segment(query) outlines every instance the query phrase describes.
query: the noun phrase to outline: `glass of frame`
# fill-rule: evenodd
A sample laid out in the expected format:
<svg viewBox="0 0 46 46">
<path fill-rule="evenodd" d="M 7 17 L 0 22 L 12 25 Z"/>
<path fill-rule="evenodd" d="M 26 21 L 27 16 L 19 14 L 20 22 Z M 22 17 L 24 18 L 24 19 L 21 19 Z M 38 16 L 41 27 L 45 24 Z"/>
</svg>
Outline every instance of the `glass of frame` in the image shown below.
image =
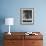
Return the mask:
<svg viewBox="0 0 46 46">
<path fill-rule="evenodd" d="M 23 24 L 33 24 L 34 22 L 34 8 L 21 8 L 20 11 L 20 23 Z"/>
</svg>

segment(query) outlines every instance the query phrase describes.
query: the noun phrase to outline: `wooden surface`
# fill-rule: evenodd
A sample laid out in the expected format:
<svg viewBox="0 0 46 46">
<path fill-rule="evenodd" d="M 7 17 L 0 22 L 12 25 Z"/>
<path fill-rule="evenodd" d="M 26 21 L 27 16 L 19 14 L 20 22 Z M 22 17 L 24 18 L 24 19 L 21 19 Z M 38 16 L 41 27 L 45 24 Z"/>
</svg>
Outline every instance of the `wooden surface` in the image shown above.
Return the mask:
<svg viewBox="0 0 46 46">
<path fill-rule="evenodd" d="M 43 46 L 43 41 L 41 40 L 24 40 L 24 46 Z"/>
<path fill-rule="evenodd" d="M 4 46 L 43 46 L 43 35 L 39 32 L 35 32 L 36 33 L 39 35 L 25 35 L 26 32 L 11 32 L 11 35 L 8 35 L 6 31 L 4 34 Z M 33 33 L 34 33 L 34 32 L 33 32 Z"/>
</svg>

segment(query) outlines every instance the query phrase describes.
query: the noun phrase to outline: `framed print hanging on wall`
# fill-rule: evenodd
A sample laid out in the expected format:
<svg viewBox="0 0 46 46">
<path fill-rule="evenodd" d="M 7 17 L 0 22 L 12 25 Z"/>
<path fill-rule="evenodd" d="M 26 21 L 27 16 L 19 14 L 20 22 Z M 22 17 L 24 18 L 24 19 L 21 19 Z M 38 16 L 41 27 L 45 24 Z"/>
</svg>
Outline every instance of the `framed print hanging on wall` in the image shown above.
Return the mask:
<svg viewBox="0 0 46 46">
<path fill-rule="evenodd" d="M 21 24 L 33 24 L 34 22 L 34 8 L 21 8 L 20 11 L 20 20 Z"/>
</svg>

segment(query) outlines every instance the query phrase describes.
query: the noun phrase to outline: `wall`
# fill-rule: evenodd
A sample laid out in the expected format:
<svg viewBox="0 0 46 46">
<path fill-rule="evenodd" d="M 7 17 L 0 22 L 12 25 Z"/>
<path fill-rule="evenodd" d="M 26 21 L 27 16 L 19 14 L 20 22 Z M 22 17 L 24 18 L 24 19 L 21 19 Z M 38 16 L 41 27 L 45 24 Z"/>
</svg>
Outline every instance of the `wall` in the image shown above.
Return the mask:
<svg viewBox="0 0 46 46">
<path fill-rule="evenodd" d="M 1 0 L 1 15 L 0 15 L 0 18 L 2 18 L 5 17 L 6 18 L 6 17 L 13 17 L 15 20 L 14 26 L 13 25 L 11 29 L 12 31 L 41 31 L 42 32 L 43 30 L 46 31 L 46 28 L 45 28 L 46 26 L 45 25 L 46 25 L 46 21 L 45 20 L 46 20 L 46 7 L 45 6 L 46 5 L 46 1 L 45 0 L 28 0 L 26 1 L 26 0 L 19 0 L 19 1 L 18 0 Z M 34 24 L 33 25 L 22 25 L 22 24 L 20 24 L 20 8 L 34 8 Z M 5 24 L 2 25 L 2 29 L 1 30 L 2 30 L 2 32 L 4 32 L 7 31 L 8 27 Z M 13 28 L 15 28 L 13 29 Z M 20 29 L 18 30 L 18 29 Z M 7 28 L 6 28 L 7 27 Z M 45 30 L 44 29 L 45 29 Z"/>
<path fill-rule="evenodd" d="M 15 22 L 13 26 L 11 26 L 11 32 L 26 32 L 29 31 L 29 32 L 33 31 L 31 32 L 35 31 L 33 32 L 39 31 L 43 33 L 43 35 L 46 36 L 46 0 L 0 0 L 0 5 L 1 3 L 0 8 L 0 18 L 3 19 L 7 17 L 13 17 L 15 20 Z M 20 8 L 34 8 L 34 24 L 32 25 L 24 25 L 20 24 Z M 1 22 L 0 26 L 1 24 L 0 28 L 0 32 L 6 32 L 7 31 L 8 33 L 8 25 L 7 27 L 4 23 L 2 24 Z M 46 42 L 44 40 L 45 45 L 44 43 L 45 46 Z M 43 38 L 46 40 L 45 38 L 46 38 L 46 37 L 45 37 Z"/>
</svg>

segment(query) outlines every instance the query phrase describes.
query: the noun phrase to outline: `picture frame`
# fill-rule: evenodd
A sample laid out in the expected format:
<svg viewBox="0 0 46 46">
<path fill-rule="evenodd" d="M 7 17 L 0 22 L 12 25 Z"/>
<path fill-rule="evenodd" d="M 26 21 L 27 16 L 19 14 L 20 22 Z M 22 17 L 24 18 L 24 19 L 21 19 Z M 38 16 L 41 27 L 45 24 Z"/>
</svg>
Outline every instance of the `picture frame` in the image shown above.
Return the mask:
<svg viewBox="0 0 46 46">
<path fill-rule="evenodd" d="M 21 8 L 20 11 L 20 23 L 23 24 L 34 24 L 34 8 Z"/>
</svg>

